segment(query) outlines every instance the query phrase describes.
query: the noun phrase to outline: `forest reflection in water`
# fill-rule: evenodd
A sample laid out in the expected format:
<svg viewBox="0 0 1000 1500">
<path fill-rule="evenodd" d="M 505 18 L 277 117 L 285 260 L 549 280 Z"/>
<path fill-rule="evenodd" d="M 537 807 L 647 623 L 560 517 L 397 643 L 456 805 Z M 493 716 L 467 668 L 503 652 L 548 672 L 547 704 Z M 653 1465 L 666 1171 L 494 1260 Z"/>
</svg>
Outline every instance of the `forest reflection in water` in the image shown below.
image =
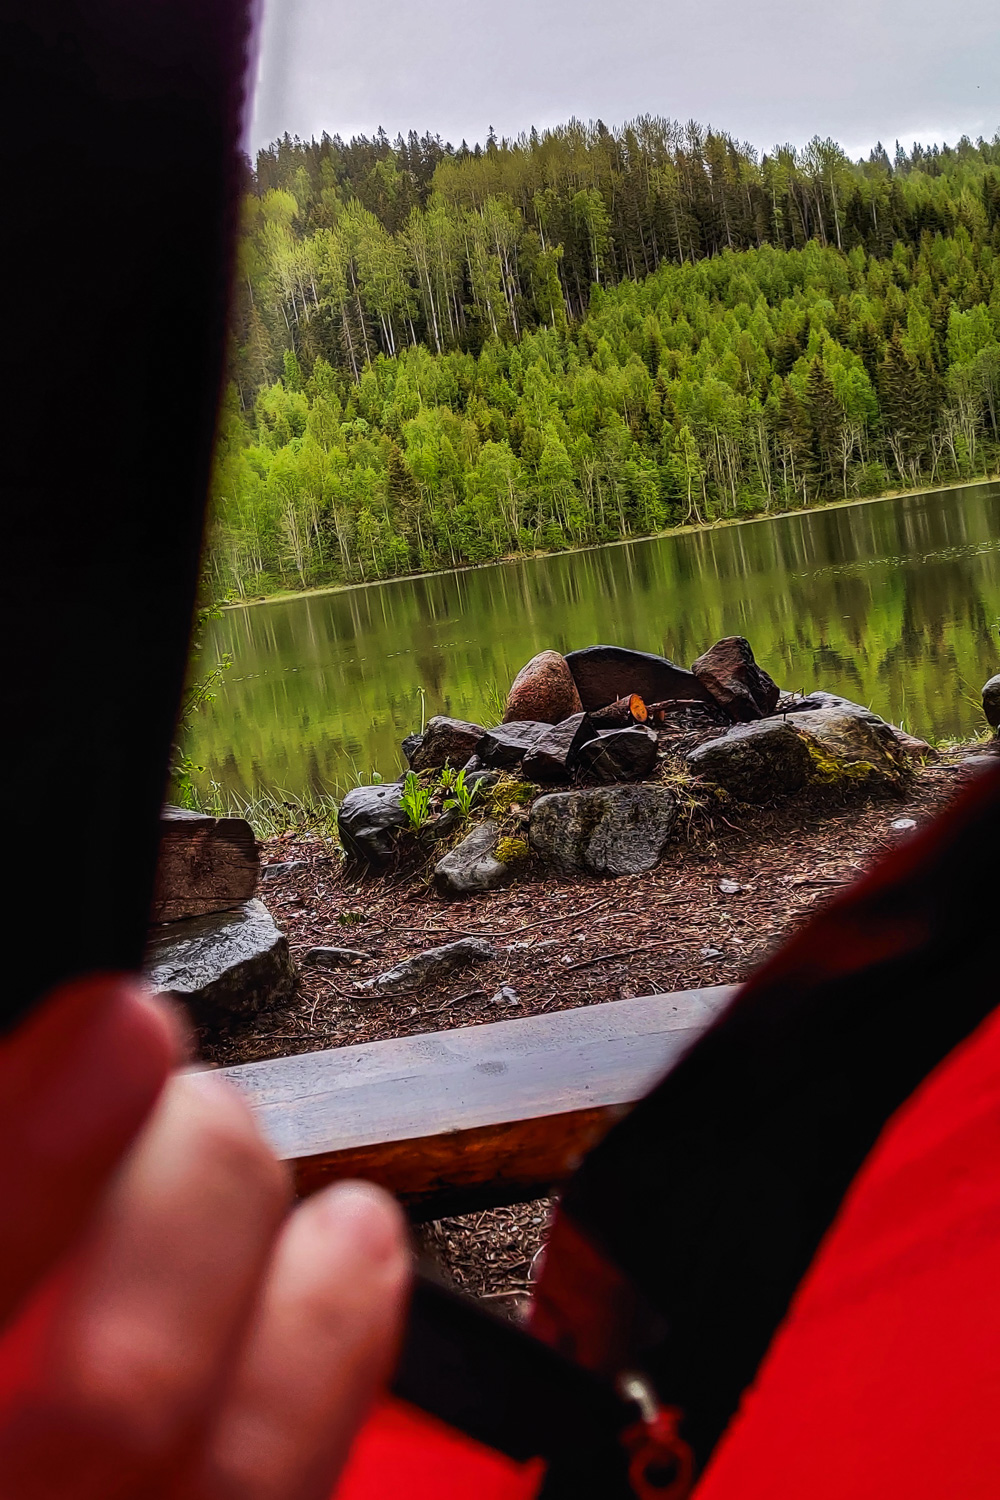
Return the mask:
<svg viewBox="0 0 1000 1500">
<path fill-rule="evenodd" d="M 784 688 L 834 690 L 868 705 L 919 735 L 954 736 L 975 733 L 982 725 L 978 689 L 1000 666 L 1000 484 L 993 483 L 790 515 L 740 525 L 347 590 L 227 611 L 212 627 L 202 661 L 226 650 L 235 658 L 215 700 L 199 714 L 188 748 L 209 779 L 240 793 L 260 786 L 298 792 L 343 789 L 375 768 L 393 778 L 403 766 L 398 742 L 420 723 L 422 693 L 427 711 L 487 722 L 490 702 L 534 652 L 608 642 L 664 654 L 686 665 L 721 635 L 745 634 L 760 661 Z"/>
</svg>

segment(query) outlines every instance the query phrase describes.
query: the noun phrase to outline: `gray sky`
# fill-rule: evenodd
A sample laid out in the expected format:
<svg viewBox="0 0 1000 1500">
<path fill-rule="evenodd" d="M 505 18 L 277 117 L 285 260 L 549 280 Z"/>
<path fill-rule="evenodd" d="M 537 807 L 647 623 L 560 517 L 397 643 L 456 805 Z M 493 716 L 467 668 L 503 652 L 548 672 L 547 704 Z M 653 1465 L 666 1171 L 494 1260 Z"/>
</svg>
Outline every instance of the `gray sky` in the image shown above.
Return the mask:
<svg viewBox="0 0 1000 1500">
<path fill-rule="evenodd" d="M 1000 122 L 1000 8 L 996 0 L 588 0 L 375 0 L 367 6 L 343 0 L 265 0 L 260 77 L 250 142 L 254 149 L 281 134 L 342 134 L 429 130 L 453 142 L 483 140 L 491 123 L 501 136 L 578 118 L 616 124 L 643 112 L 712 124 L 761 148 L 830 134 L 855 156 L 881 138 L 891 152 L 896 137 L 906 143 L 993 135 Z"/>
</svg>

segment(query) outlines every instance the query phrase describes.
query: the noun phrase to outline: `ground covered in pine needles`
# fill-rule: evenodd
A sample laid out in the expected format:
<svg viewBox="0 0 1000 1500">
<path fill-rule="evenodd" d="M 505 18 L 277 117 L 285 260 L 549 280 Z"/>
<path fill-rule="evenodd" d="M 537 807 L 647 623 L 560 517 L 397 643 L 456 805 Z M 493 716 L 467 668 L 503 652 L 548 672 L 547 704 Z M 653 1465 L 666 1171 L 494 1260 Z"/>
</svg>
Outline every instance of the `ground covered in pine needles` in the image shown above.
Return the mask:
<svg viewBox="0 0 1000 1500">
<path fill-rule="evenodd" d="M 922 824 L 945 804 L 974 770 L 966 750 L 954 750 L 918 770 L 906 795 L 846 801 L 834 794 L 804 796 L 772 808 L 696 808 L 658 868 L 645 875 L 608 880 L 536 874 L 505 890 L 461 902 L 437 896 L 425 873 L 403 872 L 378 881 L 347 879 L 337 845 L 317 833 L 287 833 L 264 844 L 264 865 L 295 863 L 295 868 L 264 881 L 262 897 L 287 935 L 295 960 L 313 946 L 350 947 L 371 955 L 345 971 L 302 967 L 297 990 L 288 1005 L 225 1033 L 200 1037 L 204 1060 L 226 1065 L 593 1004 L 639 995 L 738 982 L 787 936 L 911 831 L 892 827 L 903 819 Z M 526 1302 L 552 1205 L 544 1201 L 439 1221 L 417 1230 L 418 1245 L 454 1284 L 514 1315 Z M 488 938 L 498 956 L 402 998 L 358 999 L 352 982 L 379 974 L 406 957 L 465 935 Z"/>
</svg>

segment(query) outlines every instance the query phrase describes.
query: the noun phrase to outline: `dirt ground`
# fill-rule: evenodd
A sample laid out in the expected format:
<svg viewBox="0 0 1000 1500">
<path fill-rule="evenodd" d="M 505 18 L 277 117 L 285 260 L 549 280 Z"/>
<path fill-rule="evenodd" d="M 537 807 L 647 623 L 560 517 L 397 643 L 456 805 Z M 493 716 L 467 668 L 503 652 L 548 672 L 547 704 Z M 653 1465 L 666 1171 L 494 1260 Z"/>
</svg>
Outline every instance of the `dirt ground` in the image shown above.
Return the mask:
<svg viewBox="0 0 1000 1500">
<path fill-rule="evenodd" d="M 902 819 L 922 824 L 946 803 L 973 770 L 965 750 L 954 750 L 918 770 L 906 795 L 845 802 L 835 795 L 801 797 L 773 809 L 693 810 L 683 833 L 657 868 L 645 875 L 608 880 L 535 875 L 501 892 L 449 902 L 413 874 L 375 881 L 347 880 L 337 848 L 321 836 L 285 834 L 263 846 L 263 865 L 298 861 L 298 868 L 265 880 L 261 895 L 287 936 L 295 960 L 317 944 L 351 947 L 371 954 L 347 971 L 302 967 L 298 989 L 287 1006 L 225 1035 L 200 1037 L 204 1059 L 224 1065 L 523 1016 L 657 992 L 736 982 L 746 977 L 779 942 L 910 831 L 892 827 Z M 543 1201 L 440 1221 L 417 1230 L 418 1248 L 455 1284 L 513 1316 L 525 1305 L 552 1205 Z M 360 1000 L 351 982 L 379 974 L 406 956 L 465 935 L 485 937 L 497 948 L 497 958 L 457 973 L 406 998 Z"/>
</svg>

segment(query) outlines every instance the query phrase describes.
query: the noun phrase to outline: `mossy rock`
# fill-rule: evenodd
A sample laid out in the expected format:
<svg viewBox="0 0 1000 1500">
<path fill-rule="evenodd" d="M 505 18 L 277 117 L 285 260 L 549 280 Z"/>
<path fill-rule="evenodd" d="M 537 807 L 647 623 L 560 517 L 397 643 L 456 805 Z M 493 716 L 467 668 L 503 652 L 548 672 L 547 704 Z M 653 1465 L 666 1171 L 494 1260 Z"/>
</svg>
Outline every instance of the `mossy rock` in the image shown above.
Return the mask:
<svg viewBox="0 0 1000 1500">
<path fill-rule="evenodd" d="M 504 865 L 511 865 L 521 863 L 529 858 L 531 851 L 527 839 L 507 836 L 499 839 L 494 852 L 494 858 Z"/>
</svg>

